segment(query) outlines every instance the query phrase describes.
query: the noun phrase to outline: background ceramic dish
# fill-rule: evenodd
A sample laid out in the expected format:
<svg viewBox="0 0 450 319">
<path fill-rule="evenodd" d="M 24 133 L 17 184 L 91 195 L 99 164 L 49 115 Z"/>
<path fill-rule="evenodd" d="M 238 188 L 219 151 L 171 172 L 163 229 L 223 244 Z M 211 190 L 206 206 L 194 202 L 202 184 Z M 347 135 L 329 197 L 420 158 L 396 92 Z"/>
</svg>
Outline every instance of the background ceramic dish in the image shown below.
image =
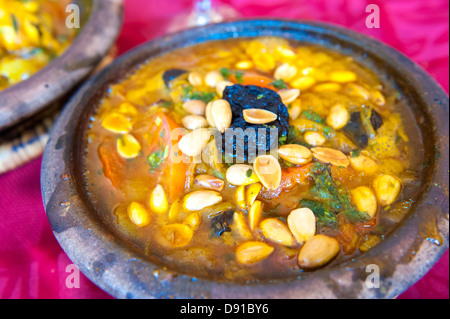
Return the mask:
<svg viewBox="0 0 450 319">
<path fill-rule="evenodd" d="M 71 92 L 75 90 L 76 86 L 110 56 L 116 54 L 112 47 L 121 29 L 122 15 L 122 0 L 106 1 L 79 0 L 74 2 L 80 6 L 82 30 L 72 44 L 61 57 L 56 59 L 29 79 L 0 92 L 0 174 L 7 172 L 41 155 L 48 139 L 48 134 L 51 127 Z"/>
<path fill-rule="evenodd" d="M 75 2 L 79 5 L 81 13 L 81 21 L 88 19 L 71 45 L 64 53 L 27 80 L 10 87 L 0 92 L 0 132 L 5 130 L 35 115 L 68 94 L 78 84 L 91 73 L 108 53 L 115 42 L 121 28 L 122 20 L 122 0 L 79 0 Z"/>
<path fill-rule="evenodd" d="M 362 35 L 345 29 L 319 23 L 279 20 L 247 20 L 208 26 L 166 36 L 147 43 L 126 54 L 85 84 L 67 106 L 53 129 L 44 154 L 41 183 L 43 199 L 47 215 L 56 238 L 70 258 L 88 278 L 110 294 L 120 298 L 348 298 L 392 298 L 404 291 L 424 275 L 448 248 L 449 237 L 448 212 L 448 97 L 439 85 L 417 65 L 395 50 L 381 43 Z M 84 187 L 82 160 L 86 141 L 84 137 L 89 125 L 89 120 L 109 85 L 126 76 L 132 69 L 148 59 L 178 48 L 208 41 L 233 38 L 256 36 L 278 36 L 306 43 L 321 45 L 351 56 L 374 71 L 379 76 L 395 83 L 401 93 L 405 95 L 414 114 L 423 120 L 418 123 L 425 140 L 425 157 L 430 163 L 422 181 L 421 193 L 418 200 L 405 219 L 387 239 L 363 255 L 339 265 L 304 274 L 301 278 L 275 280 L 248 285 L 194 278 L 163 267 L 137 252 L 100 220 Z M 380 288 L 373 289 L 365 285 L 368 274 L 366 266 L 376 264 L 380 270 Z"/>
</svg>

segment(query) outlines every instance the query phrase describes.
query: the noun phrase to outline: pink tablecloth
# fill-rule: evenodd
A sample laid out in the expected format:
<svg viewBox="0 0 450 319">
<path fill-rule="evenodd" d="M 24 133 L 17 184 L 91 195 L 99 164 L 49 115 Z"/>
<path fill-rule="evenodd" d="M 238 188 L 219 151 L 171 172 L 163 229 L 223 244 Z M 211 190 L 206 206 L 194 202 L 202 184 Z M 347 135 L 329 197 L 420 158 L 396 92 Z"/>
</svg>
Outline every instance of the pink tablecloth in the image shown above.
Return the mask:
<svg viewBox="0 0 450 319">
<path fill-rule="evenodd" d="M 39 180 L 41 158 L 0 177 L 0 298 L 111 298 L 81 274 L 78 288 L 70 288 L 71 262 L 55 240 L 46 218 L 41 200 Z M 423 66 L 449 92 L 449 0 L 392 0 L 388 1 L 366 0 L 316 0 L 312 1 L 300 0 L 227 0 L 223 2 L 235 7 L 243 16 L 266 16 L 325 21 L 345 26 L 381 40 L 398 49 Z M 142 42 L 164 33 L 164 28 L 171 17 L 190 6 L 191 0 L 125 0 L 125 22 L 123 31 L 118 41 L 120 51 L 124 52 Z M 404 293 L 399 298 L 449 298 L 449 256 L 448 251 L 426 276 Z M 366 25 L 366 6 L 372 3 L 379 4 L 381 28 L 377 29 L 369 29 Z"/>
</svg>

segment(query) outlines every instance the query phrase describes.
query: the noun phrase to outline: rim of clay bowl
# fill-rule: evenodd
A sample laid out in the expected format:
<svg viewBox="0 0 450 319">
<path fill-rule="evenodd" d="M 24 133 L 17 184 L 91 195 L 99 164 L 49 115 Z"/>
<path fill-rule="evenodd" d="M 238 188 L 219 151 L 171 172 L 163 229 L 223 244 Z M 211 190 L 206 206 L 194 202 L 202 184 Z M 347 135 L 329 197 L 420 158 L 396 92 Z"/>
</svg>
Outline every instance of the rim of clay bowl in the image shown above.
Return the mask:
<svg viewBox="0 0 450 319">
<path fill-rule="evenodd" d="M 393 48 L 361 34 L 329 24 L 278 19 L 250 19 L 212 25 L 165 36 L 144 44 L 123 56 L 84 85 L 66 107 L 53 129 L 43 157 L 41 182 L 43 199 L 47 215 L 55 236 L 69 257 L 89 279 L 111 295 L 120 298 L 253 298 L 394 298 L 422 277 L 439 259 L 448 247 L 448 103 L 448 96 L 438 84 L 423 69 Z M 109 84 L 117 82 L 142 62 L 171 50 L 204 42 L 232 38 L 258 36 L 276 36 L 327 47 L 345 54 L 349 54 L 381 76 L 395 82 L 408 101 L 411 108 L 418 118 L 423 118 L 418 123 L 424 138 L 425 157 L 431 164 L 426 169 L 417 201 L 401 224 L 381 243 L 364 254 L 346 262 L 302 275 L 298 278 L 278 279 L 250 284 L 219 281 L 197 278 L 179 273 L 150 260 L 130 247 L 100 220 L 84 187 L 82 171 L 86 132 L 92 115 Z M 371 271 L 370 265 L 378 266 L 380 274 L 379 289 L 366 284 Z"/>
<path fill-rule="evenodd" d="M 36 114 L 68 94 L 78 84 L 89 75 L 107 54 L 115 42 L 122 26 L 123 5 L 122 0 L 83 0 L 76 2 L 81 9 L 86 8 L 85 2 L 89 1 L 90 10 L 80 10 L 81 14 L 90 14 L 88 20 L 67 50 L 60 56 L 55 59 L 45 67 L 26 80 L 16 84 L 0 92 L 0 132 L 7 129 Z"/>
</svg>

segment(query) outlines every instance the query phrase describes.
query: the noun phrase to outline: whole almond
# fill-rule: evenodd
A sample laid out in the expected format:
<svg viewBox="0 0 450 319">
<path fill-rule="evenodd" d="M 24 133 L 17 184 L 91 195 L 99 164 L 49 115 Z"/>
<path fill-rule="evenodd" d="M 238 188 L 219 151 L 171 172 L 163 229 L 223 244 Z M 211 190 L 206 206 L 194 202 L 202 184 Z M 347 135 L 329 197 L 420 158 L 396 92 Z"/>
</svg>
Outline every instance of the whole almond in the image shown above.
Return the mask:
<svg viewBox="0 0 450 319">
<path fill-rule="evenodd" d="M 256 158 L 254 164 L 253 168 L 256 174 L 262 183 L 267 189 L 274 190 L 278 188 L 281 182 L 281 167 L 277 159 L 271 155 L 261 155 Z"/>
<path fill-rule="evenodd" d="M 211 105 L 209 111 L 208 109 L 209 114 L 207 114 L 207 121 L 209 115 L 210 119 L 208 122 L 211 121 L 214 127 L 222 133 L 231 126 L 232 118 L 232 113 L 230 105 L 226 100 L 221 99 L 219 100 L 213 101 Z"/>
<path fill-rule="evenodd" d="M 224 181 L 214 176 L 206 174 L 202 174 L 195 177 L 194 183 L 199 186 L 207 188 L 218 191 L 221 191 L 224 187 Z"/>
<path fill-rule="evenodd" d="M 189 133 L 183 136 L 179 141 L 178 146 L 182 153 L 188 156 L 194 157 L 200 154 L 205 146 L 207 145 L 211 137 L 211 133 L 209 129 L 204 128 L 200 128 Z"/>
<path fill-rule="evenodd" d="M 188 79 L 189 83 L 193 86 L 201 86 L 203 83 L 203 79 L 201 74 L 197 72 L 191 72 L 190 74 L 189 72 Z"/>
<path fill-rule="evenodd" d="M 288 215 L 287 222 L 290 230 L 298 242 L 301 244 L 314 236 L 316 232 L 316 221 L 314 213 L 308 208 L 301 208 L 294 210 Z"/>
<path fill-rule="evenodd" d="M 317 147 L 311 149 L 314 158 L 324 163 L 328 163 L 337 166 L 347 167 L 351 164 L 349 160 L 345 154 L 337 150 L 331 149 L 329 148 Z"/>
<path fill-rule="evenodd" d="M 294 78 L 296 75 L 298 71 L 297 67 L 288 63 L 284 63 L 275 70 L 274 77 L 277 80 L 283 79 L 282 80 L 288 81 Z"/>
<path fill-rule="evenodd" d="M 182 120 L 182 123 L 184 127 L 191 130 L 195 130 L 200 128 L 204 128 L 208 126 L 208 124 L 206 120 L 203 116 L 195 115 L 187 115 L 189 116 L 185 116 Z"/>
<path fill-rule="evenodd" d="M 310 163 L 312 160 L 312 154 L 310 150 L 304 146 L 295 144 L 290 144 L 282 146 L 278 149 L 278 153 L 280 157 L 290 163 L 298 165 L 304 165 Z"/>
<path fill-rule="evenodd" d="M 325 265 L 339 253 L 340 247 L 338 241 L 333 238 L 320 234 L 313 237 L 306 241 L 299 254 L 298 259 L 298 263 L 301 268 L 311 269 L 319 267 Z"/>
<path fill-rule="evenodd" d="M 189 113 L 195 115 L 205 115 L 206 103 L 200 100 L 189 100 L 183 104 L 183 108 Z"/>
</svg>

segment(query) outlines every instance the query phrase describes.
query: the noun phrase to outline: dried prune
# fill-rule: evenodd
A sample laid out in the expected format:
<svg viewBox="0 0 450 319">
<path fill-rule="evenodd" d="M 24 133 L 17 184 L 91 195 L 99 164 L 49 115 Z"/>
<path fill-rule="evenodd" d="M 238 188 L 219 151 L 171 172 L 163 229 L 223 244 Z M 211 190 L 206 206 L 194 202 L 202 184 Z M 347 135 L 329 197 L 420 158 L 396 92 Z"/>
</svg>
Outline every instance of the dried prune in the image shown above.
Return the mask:
<svg viewBox="0 0 450 319">
<path fill-rule="evenodd" d="M 218 237 L 219 237 L 225 232 L 231 232 L 231 226 L 233 222 L 233 220 L 234 210 L 228 210 L 215 217 L 211 220 L 211 224 L 212 234 Z"/>
<path fill-rule="evenodd" d="M 232 112 L 232 122 L 230 128 L 223 134 L 222 147 L 226 162 L 230 164 L 230 160 L 237 163 L 251 162 L 258 154 L 269 152 L 277 147 L 280 139 L 287 140 L 289 133 L 289 114 L 287 108 L 283 103 L 278 93 L 270 89 L 251 85 L 246 86 L 237 84 L 235 85 L 226 87 L 223 94 L 223 98 L 229 102 Z M 265 124 L 252 124 L 245 121 L 243 117 L 243 109 L 263 109 L 275 113 L 279 117 L 275 121 Z"/>
<path fill-rule="evenodd" d="M 166 86 L 169 87 L 171 81 L 183 74 L 187 73 L 187 71 L 186 70 L 178 69 L 169 69 L 163 73 L 163 79 Z"/>
<path fill-rule="evenodd" d="M 374 110 L 372 110 L 372 113 L 370 119 L 372 125 L 375 131 L 379 129 L 383 124 L 383 120 L 380 114 L 378 113 Z"/>
<path fill-rule="evenodd" d="M 345 135 L 354 143 L 361 149 L 365 149 L 368 146 L 369 136 L 364 129 L 361 120 L 361 113 L 357 112 L 352 113 L 349 121 L 347 125 L 342 130 Z"/>
</svg>

